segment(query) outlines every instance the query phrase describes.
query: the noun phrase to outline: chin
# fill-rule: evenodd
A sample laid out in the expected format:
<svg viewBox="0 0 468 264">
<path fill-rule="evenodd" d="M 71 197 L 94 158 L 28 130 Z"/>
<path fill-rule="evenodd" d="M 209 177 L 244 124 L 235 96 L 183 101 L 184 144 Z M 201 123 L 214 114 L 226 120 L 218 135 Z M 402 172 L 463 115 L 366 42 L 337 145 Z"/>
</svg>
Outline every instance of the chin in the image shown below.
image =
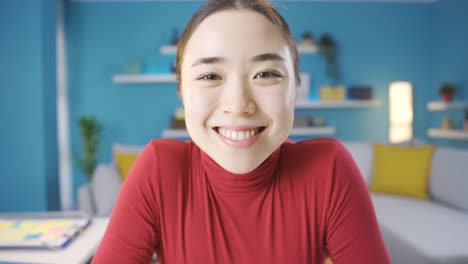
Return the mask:
<svg viewBox="0 0 468 264">
<path fill-rule="evenodd" d="M 220 164 L 223 168 L 233 173 L 239 174 L 243 174 L 248 173 L 254 170 L 264 162 L 269 156 L 262 153 L 247 153 L 240 153 L 234 154 L 235 153 L 224 154 L 225 158 Z"/>
</svg>

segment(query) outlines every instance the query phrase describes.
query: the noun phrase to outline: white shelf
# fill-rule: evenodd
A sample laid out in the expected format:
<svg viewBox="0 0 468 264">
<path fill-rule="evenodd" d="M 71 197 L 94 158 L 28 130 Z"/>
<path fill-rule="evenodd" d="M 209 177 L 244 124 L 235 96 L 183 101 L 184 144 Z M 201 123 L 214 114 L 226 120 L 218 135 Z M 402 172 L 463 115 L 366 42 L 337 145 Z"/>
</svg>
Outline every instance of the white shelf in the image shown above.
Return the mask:
<svg viewBox="0 0 468 264">
<path fill-rule="evenodd" d="M 289 136 L 330 136 L 335 135 L 336 131 L 337 130 L 333 127 L 294 127 L 291 132 Z"/>
<path fill-rule="evenodd" d="M 298 52 L 301 54 L 313 54 L 318 52 L 318 50 L 317 46 L 306 46 L 298 45 L 297 48 L 298 48 Z"/>
<path fill-rule="evenodd" d="M 332 127 L 296 127 L 291 130 L 290 136 L 330 136 L 335 134 L 336 133 L 336 129 Z M 190 137 L 187 131 L 183 129 L 169 129 L 163 131 L 161 136 L 164 138 L 190 138 Z"/>
<path fill-rule="evenodd" d="M 171 45 L 165 45 L 160 47 L 160 53 L 163 54 L 176 54 L 177 50 L 177 46 Z"/>
<path fill-rule="evenodd" d="M 454 101 L 450 103 L 448 103 L 441 101 L 433 101 L 427 103 L 427 109 L 431 111 L 440 111 L 452 109 L 463 109 L 468 106 L 467 105 L 465 102 L 461 101 Z"/>
<path fill-rule="evenodd" d="M 432 128 L 427 131 L 427 134 L 429 137 L 436 138 L 452 139 L 457 140 L 468 140 L 468 132 L 466 132 L 462 130 L 452 130 L 446 129 Z"/>
<path fill-rule="evenodd" d="M 298 52 L 301 54 L 313 54 L 318 52 L 318 48 L 315 46 L 306 46 L 298 45 Z M 176 54 L 177 50 L 177 46 L 169 45 L 164 45 L 160 47 L 160 53 L 163 54 Z"/>
<path fill-rule="evenodd" d="M 114 75 L 112 79 L 113 83 L 175 83 L 177 82 L 177 78 L 175 74 L 121 74 L 117 75 Z"/>
<path fill-rule="evenodd" d="M 383 104 L 381 100 L 355 100 L 333 101 L 306 101 L 304 100 L 296 101 L 295 108 L 298 109 L 306 109 L 329 108 L 372 108 L 381 107 Z"/>
<path fill-rule="evenodd" d="M 164 138 L 190 138 L 189 134 L 188 134 L 187 130 L 183 129 L 166 129 L 168 130 L 164 130 L 161 135 Z"/>
</svg>

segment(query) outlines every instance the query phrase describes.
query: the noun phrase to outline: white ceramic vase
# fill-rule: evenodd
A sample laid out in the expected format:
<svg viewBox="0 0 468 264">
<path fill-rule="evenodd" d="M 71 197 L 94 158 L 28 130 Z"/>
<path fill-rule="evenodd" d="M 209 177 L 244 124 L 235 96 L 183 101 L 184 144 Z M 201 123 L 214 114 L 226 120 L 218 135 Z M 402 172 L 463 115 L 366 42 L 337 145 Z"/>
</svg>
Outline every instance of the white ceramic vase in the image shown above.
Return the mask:
<svg viewBox="0 0 468 264">
<path fill-rule="evenodd" d="M 85 184 L 80 187 L 79 188 L 77 193 L 78 203 L 78 209 L 90 215 L 91 216 L 95 214 L 95 204 L 93 192 L 91 184 Z"/>
</svg>

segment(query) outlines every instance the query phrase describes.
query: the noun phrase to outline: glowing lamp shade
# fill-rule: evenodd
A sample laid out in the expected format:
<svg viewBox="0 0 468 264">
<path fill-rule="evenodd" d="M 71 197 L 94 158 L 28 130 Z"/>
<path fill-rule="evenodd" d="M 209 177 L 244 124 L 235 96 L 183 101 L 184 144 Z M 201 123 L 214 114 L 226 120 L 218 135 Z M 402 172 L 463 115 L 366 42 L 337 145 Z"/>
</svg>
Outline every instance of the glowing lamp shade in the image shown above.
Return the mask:
<svg viewBox="0 0 468 264">
<path fill-rule="evenodd" d="M 390 123 L 390 127 L 389 134 L 390 142 L 395 143 L 404 141 L 411 140 L 413 136 L 413 102 L 412 87 L 411 83 L 407 82 L 394 82 L 390 84 L 389 93 L 389 105 Z"/>
</svg>

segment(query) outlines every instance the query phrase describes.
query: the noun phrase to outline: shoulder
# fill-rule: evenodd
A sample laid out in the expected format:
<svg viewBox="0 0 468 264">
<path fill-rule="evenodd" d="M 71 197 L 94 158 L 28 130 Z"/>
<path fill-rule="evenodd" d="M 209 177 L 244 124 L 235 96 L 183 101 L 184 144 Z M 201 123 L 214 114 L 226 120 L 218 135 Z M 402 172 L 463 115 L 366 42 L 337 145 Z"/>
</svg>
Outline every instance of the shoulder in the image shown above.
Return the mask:
<svg viewBox="0 0 468 264">
<path fill-rule="evenodd" d="M 147 175 L 150 171 L 155 178 L 165 174 L 168 171 L 174 171 L 183 167 L 187 159 L 187 153 L 190 143 L 172 139 L 153 139 L 145 146 L 133 165 L 134 169 L 138 169 L 144 173 L 141 174 Z"/>
<path fill-rule="evenodd" d="M 153 153 L 158 156 L 158 159 L 165 159 L 178 158 L 183 156 L 186 152 L 190 143 L 177 140 L 173 139 L 154 139 L 150 141 L 147 147 L 152 149 Z"/>
<path fill-rule="evenodd" d="M 134 178 L 147 178 L 148 175 L 156 170 L 160 170 L 164 167 L 172 167 L 176 164 L 180 164 L 184 160 L 186 155 L 186 151 L 188 143 L 176 140 L 170 139 L 154 139 L 147 143 L 144 147 L 133 164 L 130 172 L 135 171 L 138 173 L 129 173 L 131 174 L 135 174 Z"/>
<path fill-rule="evenodd" d="M 343 144 L 343 143 L 336 139 L 330 138 L 320 138 L 316 139 L 312 139 L 296 142 L 287 142 L 283 144 L 283 150 L 287 156 L 291 156 L 295 159 L 306 159 L 310 161 L 310 159 L 321 159 L 319 160 L 333 159 L 337 156 L 341 155 L 342 153 L 346 153 L 346 149 Z"/>
<path fill-rule="evenodd" d="M 296 180 L 302 179 L 307 182 L 310 182 L 318 186 L 323 186 L 327 181 L 340 176 L 335 174 L 342 172 L 342 168 L 349 167 L 353 162 L 343 143 L 338 140 L 329 138 L 321 138 L 317 139 L 306 140 L 295 143 L 284 143 L 282 147 L 282 168 Z"/>
</svg>

